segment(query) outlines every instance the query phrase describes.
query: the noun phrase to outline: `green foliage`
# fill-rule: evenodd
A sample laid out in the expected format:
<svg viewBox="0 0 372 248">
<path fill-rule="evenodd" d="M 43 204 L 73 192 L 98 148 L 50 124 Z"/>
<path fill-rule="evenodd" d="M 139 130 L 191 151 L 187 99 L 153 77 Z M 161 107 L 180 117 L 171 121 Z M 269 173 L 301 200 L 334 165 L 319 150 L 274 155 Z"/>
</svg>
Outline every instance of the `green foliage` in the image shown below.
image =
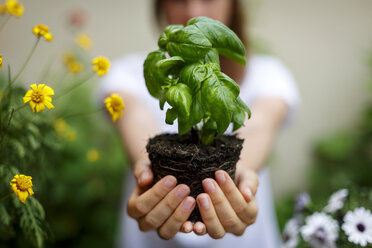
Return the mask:
<svg viewBox="0 0 372 248">
<path fill-rule="evenodd" d="M 238 85 L 229 77 L 220 71 L 219 54 L 227 57 L 245 66 L 245 47 L 233 31 L 220 22 L 206 17 L 191 18 L 185 27 L 181 25 L 171 25 L 165 28 L 158 41 L 159 50 L 150 53 L 144 63 L 144 75 L 147 87 L 151 95 L 159 100 L 161 110 L 167 101 L 172 108 L 167 110 L 166 117 L 166 124 L 172 124 L 178 118 L 178 130 L 180 135 L 184 134 L 192 128 L 196 129 L 200 141 L 205 144 L 211 143 L 217 135 L 222 135 L 232 121 L 235 130 L 244 125 L 246 113 L 250 116 L 250 110 L 239 97 L 240 90 Z M 202 122 L 200 130 L 197 125 Z"/>
<path fill-rule="evenodd" d="M 368 209 L 372 210 L 372 182 L 371 178 L 372 172 L 372 102 L 368 101 L 359 120 L 350 129 L 337 132 L 331 135 L 325 136 L 314 145 L 313 154 L 313 160 L 307 178 L 307 187 L 312 199 L 311 203 L 305 210 L 305 216 L 317 211 L 321 211 L 327 204 L 330 195 L 341 188 L 345 188 L 349 190 L 349 196 L 342 210 L 332 216 L 341 224 L 342 218 L 346 212 L 362 206 Z M 293 216 L 294 211 L 293 204 L 293 195 L 280 201 L 276 204 L 276 208 L 280 226 L 282 230 L 286 221 Z M 360 247 L 347 241 L 346 233 L 341 231 L 340 236 L 337 242 L 337 247 Z M 303 242 L 297 247 L 306 247 Z"/>
<path fill-rule="evenodd" d="M 55 101 L 55 109 L 34 114 L 27 106 L 15 112 L 8 128 L 0 150 L 0 247 L 93 247 L 114 246 L 115 237 L 120 213 L 125 160 L 123 155 L 121 142 L 115 130 L 108 119 L 104 122 L 102 114 L 86 115 L 67 117 L 72 113 L 89 113 L 97 108 L 91 102 L 91 84 L 67 95 L 63 99 Z M 9 183 L 15 174 L 23 174 L 32 176 L 33 187 L 35 194 L 27 199 L 25 204 L 21 203 L 11 190 Z M 1 106 L 7 105 L 15 108 L 22 104 L 22 98 L 26 91 L 20 87 L 13 87 L 8 95 L 3 96 Z M 70 138 L 58 132 L 55 128 L 55 121 L 59 118 L 64 116 L 70 132 L 74 133 L 76 137 Z M 87 152 L 94 147 L 99 153 L 99 160 L 91 163 L 86 157 Z M 5 111 L 0 114 L 1 122 L 0 135 L 3 135 L 8 118 Z M 0 90 L 4 92 L 6 85 L 5 79 L 0 76 Z M 4 101 L 9 98 L 8 104 Z M 72 82 L 66 82 L 67 86 Z"/>
</svg>

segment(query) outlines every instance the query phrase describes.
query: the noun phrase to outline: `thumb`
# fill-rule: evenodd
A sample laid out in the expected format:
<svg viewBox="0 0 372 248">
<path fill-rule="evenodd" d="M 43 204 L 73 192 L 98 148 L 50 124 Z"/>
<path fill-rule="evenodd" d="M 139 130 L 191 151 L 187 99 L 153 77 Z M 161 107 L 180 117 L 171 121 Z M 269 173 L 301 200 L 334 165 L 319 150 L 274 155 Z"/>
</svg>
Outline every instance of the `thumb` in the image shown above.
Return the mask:
<svg viewBox="0 0 372 248">
<path fill-rule="evenodd" d="M 139 186 L 144 187 L 148 186 L 149 185 L 153 182 L 153 173 L 150 167 L 150 163 L 149 159 L 140 159 L 142 160 L 138 160 L 134 165 L 134 175 L 136 179 Z"/>
</svg>

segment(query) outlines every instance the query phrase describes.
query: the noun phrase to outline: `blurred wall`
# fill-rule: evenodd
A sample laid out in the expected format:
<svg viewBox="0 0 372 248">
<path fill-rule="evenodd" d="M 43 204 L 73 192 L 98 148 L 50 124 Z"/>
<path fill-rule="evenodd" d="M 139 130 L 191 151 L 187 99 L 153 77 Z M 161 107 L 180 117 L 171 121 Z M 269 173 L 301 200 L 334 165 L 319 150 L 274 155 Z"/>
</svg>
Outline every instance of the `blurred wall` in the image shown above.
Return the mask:
<svg viewBox="0 0 372 248">
<path fill-rule="evenodd" d="M 321 137 L 341 128 L 352 126 L 367 98 L 365 80 L 369 70 L 366 64 L 366 55 L 372 48 L 372 14 L 372 1 L 368 0 L 315 0 L 311 1 L 297 0 L 254 0 L 244 4 L 251 17 L 250 28 L 254 37 L 258 37 L 265 42 L 272 52 L 286 63 L 297 79 L 302 98 L 301 110 L 295 123 L 280 134 L 276 144 L 272 174 L 275 195 L 278 197 L 292 190 L 299 190 L 304 187 L 305 168 L 309 165 L 310 150 L 314 141 Z M 92 37 L 94 44 L 91 56 L 102 55 L 107 56 L 112 60 L 128 52 L 156 49 L 158 30 L 152 18 L 151 0 L 108 0 L 104 1 L 72 0 L 20 0 L 25 6 L 25 15 L 19 19 L 12 19 L 0 34 L 0 50 L 5 60 L 14 66 L 13 71 L 17 71 L 34 42 L 31 30 L 34 25 L 41 23 L 49 25 L 56 39 L 53 43 L 42 42 L 23 77 L 28 82 L 36 82 L 42 70 L 54 56 L 58 58 L 54 65 L 59 65 L 60 54 L 73 39 L 67 27 L 67 16 L 70 10 L 77 8 L 84 8 L 89 13 L 89 22 L 84 31 Z"/>
</svg>

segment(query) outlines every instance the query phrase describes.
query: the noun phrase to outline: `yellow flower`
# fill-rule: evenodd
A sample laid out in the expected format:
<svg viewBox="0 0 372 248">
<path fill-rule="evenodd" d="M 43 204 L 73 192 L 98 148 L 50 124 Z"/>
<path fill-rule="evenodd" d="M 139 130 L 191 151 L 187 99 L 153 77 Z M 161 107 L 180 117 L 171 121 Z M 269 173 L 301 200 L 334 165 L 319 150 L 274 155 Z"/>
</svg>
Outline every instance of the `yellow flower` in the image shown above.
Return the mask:
<svg viewBox="0 0 372 248">
<path fill-rule="evenodd" d="M 83 70 L 83 66 L 80 62 L 76 61 L 74 61 L 70 63 L 66 66 L 68 66 L 68 70 L 73 74 L 77 74 L 81 72 Z"/>
<path fill-rule="evenodd" d="M 33 27 L 33 33 L 37 36 L 35 37 L 40 38 L 42 36 L 44 37 L 46 41 L 51 41 L 53 40 L 53 36 L 49 31 L 49 27 L 45 25 L 41 24 L 38 25 Z"/>
<path fill-rule="evenodd" d="M 29 87 L 32 89 L 28 91 L 23 98 L 23 102 L 26 103 L 29 101 L 31 102 L 29 104 L 31 109 L 34 113 L 35 106 L 36 108 L 36 112 L 39 112 L 45 110 L 45 105 L 49 109 L 55 108 L 54 107 L 51 102 L 52 102 L 52 97 L 51 99 L 50 95 L 54 95 L 54 93 L 53 89 L 48 86 L 44 84 L 39 84 L 38 86 L 35 84 L 33 84 Z"/>
<path fill-rule="evenodd" d="M 0 3 L 0 14 L 6 15 L 8 12 L 6 4 Z"/>
<path fill-rule="evenodd" d="M 98 160 L 100 156 L 99 152 L 95 149 L 92 149 L 88 151 L 86 155 L 88 161 L 92 162 L 93 163 L 97 161 L 98 161 Z"/>
<path fill-rule="evenodd" d="M 108 96 L 104 101 L 106 108 L 111 115 L 112 117 L 112 121 L 115 122 L 116 122 L 116 120 L 122 117 L 122 111 L 124 111 L 125 106 L 123 101 L 121 97 L 117 94 L 111 94 L 109 98 Z"/>
<path fill-rule="evenodd" d="M 93 68 L 94 71 L 96 71 L 98 76 L 102 76 L 106 74 L 107 73 L 110 66 L 110 63 L 108 59 L 104 57 L 100 56 L 101 57 L 97 57 L 92 60 Z"/>
<path fill-rule="evenodd" d="M 68 65 L 73 62 L 76 61 L 75 56 L 72 52 L 65 52 L 63 55 L 63 63 L 67 65 Z"/>
<path fill-rule="evenodd" d="M 16 0 L 8 0 L 6 3 L 7 12 L 14 16 L 18 17 L 22 16 L 24 12 L 24 8 L 22 4 L 21 4 Z"/>
<path fill-rule="evenodd" d="M 27 176 L 20 174 L 22 175 L 15 175 L 14 177 L 10 182 L 12 189 L 15 194 L 19 199 L 22 203 L 25 203 L 26 199 L 34 194 L 34 193 L 32 189 L 32 180 L 31 182 L 32 177 L 31 176 Z"/>
<path fill-rule="evenodd" d="M 65 134 L 65 138 L 70 141 L 74 141 L 76 138 L 76 132 L 74 130 L 70 130 L 70 128 Z"/>
<path fill-rule="evenodd" d="M 3 66 L 3 57 L 1 53 L 0 55 L 0 68 L 4 67 Z"/>
<path fill-rule="evenodd" d="M 59 135 L 62 136 L 63 133 L 69 128 L 67 123 L 64 119 L 60 118 L 59 118 L 55 120 L 53 124 L 54 128 Z"/>
<path fill-rule="evenodd" d="M 85 50 L 90 50 L 92 47 L 92 41 L 90 37 L 86 34 L 80 33 L 82 34 L 79 34 L 76 38 L 76 42 L 79 46 Z"/>
</svg>

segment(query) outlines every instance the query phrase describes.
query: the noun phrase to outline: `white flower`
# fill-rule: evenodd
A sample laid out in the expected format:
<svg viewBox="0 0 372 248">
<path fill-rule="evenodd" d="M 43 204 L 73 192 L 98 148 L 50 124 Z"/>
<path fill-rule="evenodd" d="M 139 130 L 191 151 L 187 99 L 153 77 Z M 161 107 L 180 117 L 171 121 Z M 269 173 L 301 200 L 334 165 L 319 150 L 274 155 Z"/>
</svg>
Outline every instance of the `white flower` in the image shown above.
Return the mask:
<svg viewBox="0 0 372 248">
<path fill-rule="evenodd" d="M 352 211 L 348 211 L 344 217 L 344 223 L 342 226 L 342 228 L 348 236 L 348 240 L 353 243 L 358 244 L 364 247 L 367 243 L 372 243 L 372 216 L 371 211 L 361 207 L 355 209 Z"/>
<path fill-rule="evenodd" d="M 301 229 L 301 233 L 305 241 L 307 241 L 312 247 L 317 248 L 331 248 L 336 247 L 335 242 L 338 236 L 339 227 L 337 221 L 328 215 L 322 212 L 316 212 L 310 216 L 306 217 L 306 223 Z"/>
<path fill-rule="evenodd" d="M 283 236 L 282 235 L 283 241 L 282 248 L 294 248 L 298 245 L 299 241 L 298 232 L 299 234 L 299 226 L 296 219 L 295 218 L 291 218 L 286 224 L 284 229 Z"/>
<path fill-rule="evenodd" d="M 326 212 L 330 213 L 334 213 L 339 210 L 343 208 L 345 201 L 348 195 L 348 190 L 346 189 L 342 189 L 331 195 L 331 196 L 326 207 L 323 210 Z"/>
</svg>

